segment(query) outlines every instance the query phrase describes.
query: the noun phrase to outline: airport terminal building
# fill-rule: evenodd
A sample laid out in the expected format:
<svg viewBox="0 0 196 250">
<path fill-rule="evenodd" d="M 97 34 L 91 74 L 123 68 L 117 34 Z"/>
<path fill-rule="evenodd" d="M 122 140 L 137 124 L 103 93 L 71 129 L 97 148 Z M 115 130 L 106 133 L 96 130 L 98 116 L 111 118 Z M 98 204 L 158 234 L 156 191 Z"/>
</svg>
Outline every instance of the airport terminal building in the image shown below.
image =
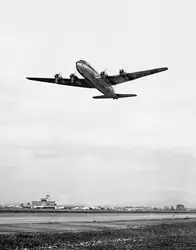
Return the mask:
<svg viewBox="0 0 196 250">
<path fill-rule="evenodd" d="M 55 208 L 56 204 L 56 202 L 49 199 L 51 197 L 48 195 L 45 196 L 47 197 L 41 198 L 41 200 L 36 201 L 32 201 L 32 208 Z"/>
</svg>

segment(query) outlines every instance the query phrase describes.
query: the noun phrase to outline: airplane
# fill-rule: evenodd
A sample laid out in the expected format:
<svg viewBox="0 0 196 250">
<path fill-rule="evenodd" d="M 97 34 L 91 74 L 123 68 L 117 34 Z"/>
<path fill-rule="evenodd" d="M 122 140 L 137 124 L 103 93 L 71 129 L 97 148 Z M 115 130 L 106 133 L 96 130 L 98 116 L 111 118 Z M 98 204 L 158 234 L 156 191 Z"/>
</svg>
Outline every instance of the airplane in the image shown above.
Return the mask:
<svg viewBox="0 0 196 250">
<path fill-rule="evenodd" d="M 104 70 L 99 74 L 89 63 L 84 60 L 80 60 L 76 62 L 76 68 L 78 72 L 84 78 L 78 78 L 75 74 L 71 74 L 69 78 L 63 78 L 60 73 L 55 74 L 54 78 L 50 78 L 28 77 L 25 78 L 29 80 L 45 82 L 57 84 L 77 87 L 90 88 L 95 88 L 100 91 L 104 95 L 93 96 L 94 99 L 103 99 L 107 98 L 116 99 L 128 97 L 136 97 L 136 94 L 119 94 L 115 93 L 114 88 L 115 85 L 140 78 L 146 76 L 164 71 L 168 69 L 167 67 L 158 68 L 147 70 L 130 73 L 125 72 L 123 69 L 120 69 L 118 75 L 108 75 Z"/>
</svg>

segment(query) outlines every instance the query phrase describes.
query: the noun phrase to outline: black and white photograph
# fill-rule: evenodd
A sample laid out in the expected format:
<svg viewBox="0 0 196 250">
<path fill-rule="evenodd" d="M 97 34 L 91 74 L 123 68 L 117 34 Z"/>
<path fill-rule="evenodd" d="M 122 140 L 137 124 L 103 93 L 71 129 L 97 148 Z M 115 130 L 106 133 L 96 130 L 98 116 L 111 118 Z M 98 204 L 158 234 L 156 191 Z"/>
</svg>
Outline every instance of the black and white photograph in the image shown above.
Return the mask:
<svg viewBox="0 0 196 250">
<path fill-rule="evenodd" d="M 156 0 L 55 0 L 1 0 L 0 5 L 0 250 L 80 249 L 91 250 L 166 249 L 196 249 L 196 58 L 195 11 L 196 5 L 194 0 L 185 1 L 181 0 L 166 1 Z"/>
</svg>

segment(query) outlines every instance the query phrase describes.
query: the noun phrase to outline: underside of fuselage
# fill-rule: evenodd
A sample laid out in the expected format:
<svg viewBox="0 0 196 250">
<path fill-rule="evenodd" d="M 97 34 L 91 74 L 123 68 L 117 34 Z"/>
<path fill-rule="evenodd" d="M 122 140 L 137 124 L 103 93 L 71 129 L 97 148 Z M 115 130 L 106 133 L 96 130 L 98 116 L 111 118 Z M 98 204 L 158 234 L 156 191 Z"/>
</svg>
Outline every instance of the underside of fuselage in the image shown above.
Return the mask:
<svg viewBox="0 0 196 250">
<path fill-rule="evenodd" d="M 76 63 L 76 68 L 79 73 L 86 79 L 98 90 L 102 93 L 103 93 L 102 98 L 109 98 L 118 99 L 118 97 L 114 90 L 112 86 L 95 71 L 89 64 L 82 60 L 81 60 L 77 62 Z M 99 98 L 101 98 L 100 96 Z"/>
</svg>

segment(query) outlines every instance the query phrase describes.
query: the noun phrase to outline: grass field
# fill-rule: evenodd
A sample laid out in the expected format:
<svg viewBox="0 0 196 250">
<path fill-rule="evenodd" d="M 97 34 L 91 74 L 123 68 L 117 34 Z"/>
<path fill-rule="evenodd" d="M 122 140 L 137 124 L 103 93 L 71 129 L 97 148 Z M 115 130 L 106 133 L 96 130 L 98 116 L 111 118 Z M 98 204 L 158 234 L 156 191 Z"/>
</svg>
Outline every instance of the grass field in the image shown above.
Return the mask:
<svg viewBox="0 0 196 250">
<path fill-rule="evenodd" d="M 0 249 L 69 249 L 128 249 L 196 249 L 196 223 L 195 219 L 184 220 L 158 220 L 150 222 L 151 221 L 142 221 L 133 223 L 125 222 L 118 222 L 119 227 L 117 227 L 112 223 L 113 227 L 110 227 L 110 223 L 102 225 L 102 223 L 97 223 L 94 227 L 92 224 L 86 225 L 81 224 L 73 228 L 62 228 L 60 224 L 38 224 L 34 225 L 35 233 L 30 229 L 31 232 L 22 232 L 22 226 L 18 226 L 21 230 L 16 230 L 16 224 L 13 231 L 8 232 L 7 228 L 1 227 L 0 244 Z M 47 227 L 50 229 L 49 231 L 43 230 L 42 226 Z M 13 225 L 10 225 L 11 230 Z"/>
</svg>

